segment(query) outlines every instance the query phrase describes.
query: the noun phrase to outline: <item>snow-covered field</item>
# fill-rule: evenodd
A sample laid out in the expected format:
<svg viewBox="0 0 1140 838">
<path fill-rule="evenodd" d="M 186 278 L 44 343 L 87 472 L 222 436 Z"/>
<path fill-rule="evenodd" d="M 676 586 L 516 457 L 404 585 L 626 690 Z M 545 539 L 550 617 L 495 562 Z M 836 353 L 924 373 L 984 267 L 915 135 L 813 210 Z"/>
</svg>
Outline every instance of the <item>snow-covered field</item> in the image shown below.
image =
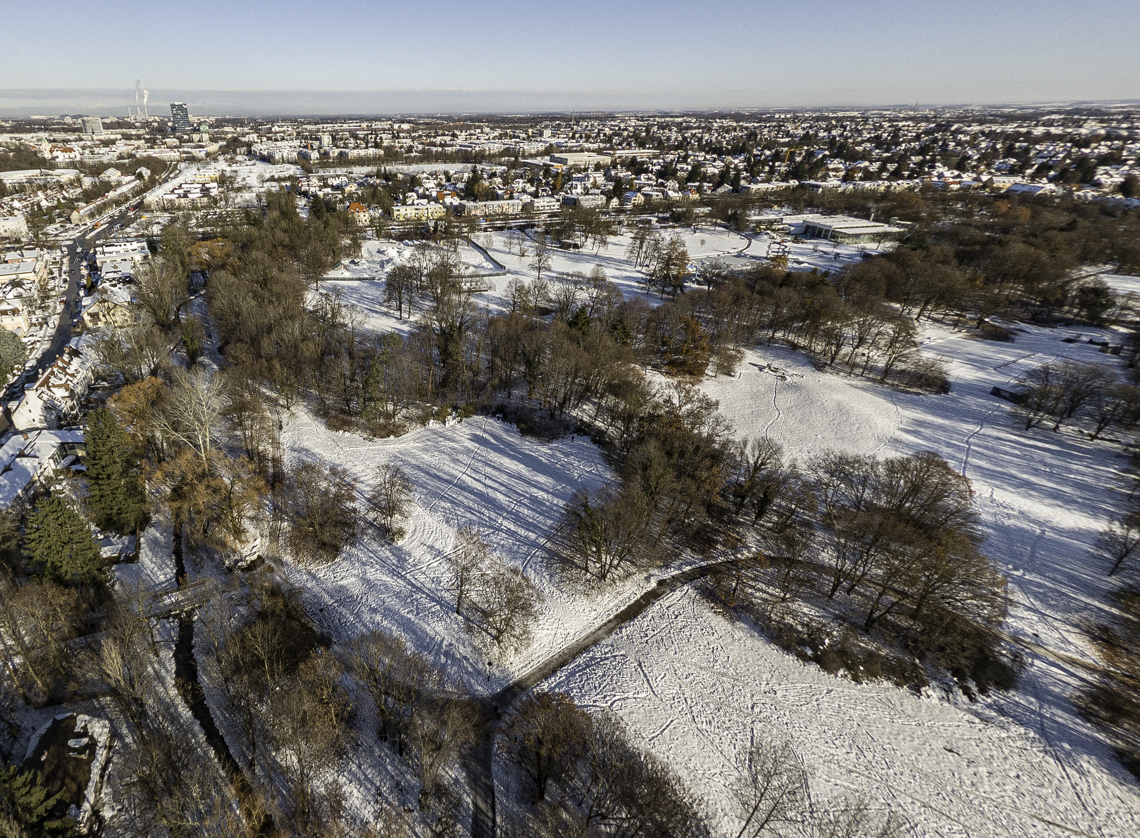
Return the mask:
<svg viewBox="0 0 1140 838">
<path fill-rule="evenodd" d="M 321 285 L 321 291 L 340 293 L 344 301 L 355 306 L 364 314 L 367 327 L 378 333 L 392 331 L 406 335 L 414 327 L 414 318 L 399 320 L 385 304 L 383 278 L 391 268 L 407 259 L 412 249 L 410 244 L 385 240 L 364 242 L 360 259 L 344 261 L 327 275 Z M 535 243 L 529 238 L 523 241 L 525 255 L 520 255 L 517 246 L 509 241 L 507 232 L 479 233 L 475 237 L 494 261 L 506 269 L 507 275 L 487 276 L 489 272 L 499 273 L 498 268 L 474 247 L 461 248 L 461 261 L 471 271 L 485 276 L 489 290 L 474 296 L 475 304 L 495 313 L 509 308 L 507 289 L 512 279 L 534 280 L 532 264 Z M 579 252 L 555 249 L 551 250 L 551 265 L 543 274 L 548 280 L 576 273 L 586 275 L 599 265 L 627 297 L 642 296 L 656 304 L 661 301 L 654 293 L 645 293 L 643 271 L 635 268 L 626 256 L 631 237 L 622 233 L 610 238 L 606 247 L 598 249 L 588 247 Z M 738 255 L 763 260 L 773 253 L 778 240 L 767 235 L 747 236 L 721 228 L 699 227 L 662 229 L 662 236 L 680 235 L 693 263 L 709 258 Z M 788 241 L 784 245 L 788 250 L 790 270 L 836 271 L 859 261 L 867 248 L 826 243 Z"/>
<path fill-rule="evenodd" d="M 817 797 L 860 796 L 903 815 L 913 835 L 1135 835 L 1140 831 L 1140 792 L 1069 702 L 1083 674 L 1044 656 L 1030 654 L 1019 689 L 970 704 L 958 697 L 915 695 L 883 684 L 860 686 L 800 663 L 743 627 L 713 614 L 691 591 L 676 592 L 543 685 L 568 691 L 586 706 L 614 708 L 645 744 L 677 767 L 731 835 L 729 783 L 737 754 L 758 737 L 789 737 L 809 772 Z M 1094 660 L 1080 626 L 1106 616 L 1106 569 L 1089 561 L 1086 551 L 1120 500 L 1118 444 L 1090 443 L 1073 432 L 1022 431 L 1010 415 L 1010 405 L 988 394 L 1034 365 L 1064 358 L 1117 364 L 1086 343 L 1061 343 L 1076 331 L 1025 328 L 1013 344 L 980 342 L 943 328 L 928 328 L 925 351 L 946 361 L 953 384 L 951 395 L 923 396 L 895 393 L 864 381 L 816 371 L 801 356 L 781 347 L 761 347 L 747 353 L 738 377 L 708 381 L 704 386 L 742 437 L 771 437 L 800 461 L 828 447 L 882 456 L 934 449 L 971 479 L 990 555 L 1010 578 L 1011 609 L 1006 631 L 1079 659 Z"/>
<path fill-rule="evenodd" d="M 1029 653 L 1018 690 L 971 702 L 933 690 L 921 697 L 885 684 L 858 685 L 799 662 L 744 626 L 714 614 L 689 590 L 675 592 L 542 685 L 568 691 L 585 706 L 613 708 L 642 743 L 678 769 L 713 816 L 718 834 L 735 834 L 727 787 L 738 755 L 753 739 L 788 735 L 811 776 L 815 797 L 862 796 L 905 817 L 911 836 L 1140 835 L 1140 793 L 1095 732 L 1078 717 L 1070 700 L 1085 674 L 1048 656 Z M 788 348 L 760 346 L 746 353 L 738 375 L 703 383 L 741 437 L 772 437 L 800 462 L 828 448 L 885 456 L 933 449 L 971 479 L 989 555 L 1010 579 L 1009 633 L 1072 658 L 1095 660 L 1081 627 L 1108 616 L 1106 570 L 1089 560 L 1088 548 L 1122 502 L 1118 443 L 1089 441 L 1074 431 L 1021 430 L 1006 403 L 989 392 L 1037 365 L 1062 358 L 1120 365 L 1086 342 L 1062 343 L 1064 337 L 1105 336 L 1103 332 L 1020 327 L 1014 343 L 982 342 L 944 326 L 924 324 L 923 351 L 944 361 L 953 386 L 949 395 L 913 395 L 816 369 Z M 611 476 L 595 448 L 581 439 L 544 444 L 520 437 L 512 427 L 481 418 L 421 429 L 395 440 L 368 442 L 298 415 L 286 425 L 284 439 L 290 457 L 315 456 L 350 467 L 366 492 L 377 464 L 397 461 L 415 482 L 417 509 L 404 543 L 385 547 L 371 534 L 330 567 L 292 572 L 316 598 L 327 627 L 344 637 L 378 626 L 396 630 L 479 690 L 490 692 L 612 613 L 645 582 L 636 579 L 599 601 L 582 602 L 559 586 L 538 558 L 563 503 L 578 485 L 596 486 Z M 444 557 L 459 525 L 477 526 L 505 559 L 532 572 L 545 597 L 532 647 L 518 656 L 492 660 L 465 630 L 448 602 Z M 602 268 L 627 296 L 641 295 L 640 276 L 624 257 L 628 240 L 617 236 L 598 253 L 554 251 L 550 275 Z M 363 310 L 371 329 L 408 329 L 383 307 L 380 282 L 325 282 Z M 494 233 L 487 250 L 511 272 L 476 300 L 493 311 L 503 308 L 510 275 L 533 278 L 529 257 L 508 252 L 506 238 Z M 691 257 L 762 250 L 762 242 L 720 231 L 686 234 Z M 820 249 L 796 257 L 835 265 L 859 256 Z"/>
<path fill-rule="evenodd" d="M 409 244 L 386 241 L 365 241 L 358 265 L 346 261 L 327 275 L 319 287 L 322 292 L 339 292 L 344 301 L 357 307 L 364 315 L 366 327 L 378 333 L 393 331 L 406 335 L 414 326 L 414 318 L 399 320 L 384 302 L 384 283 L 365 278 L 383 277 L 393 266 L 408 258 L 412 248 Z M 535 244 L 529 238 L 524 241 L 525 255 L 521 257 L 515 245 L 508 246 L 507 234 L 496 232 L 476 235 L 476 240 L 485 247 L 490 257 L 506 269 L 507 275 L 486 276 L 489 271 L 499 272 L 476 248 L 466 247 L 461 250 L 462 261 L 469 268 L 485 276 L 489 289 L 474 296 L 474 304 L 493 313 L 509 309 L 508 286 L 514 277 L 529 281 L 536 277 L 531 263 Z M 625 257 L 630 237 L 621 235 L 610 238 L 607 248 L 596 251 L 590 248 L 579 252 L 552 249 L 551 267 L 542 274 L 547 280 L 574 273 L 588 275 L 595 266 L 601 266 L 627 297 L 644 296 L 656 303 L 660 302 L 658 296 L 644 293 L 643 274 Z M 729 231 L 702 228 L 696 233 L 687 228 L 676 232 L 684 239 L 691 259 L 738 253 L 758 246 L 751 239 Z"/>
<path fill-rule="evenodd" d="M 551 678 L 542 686 L 566 691 L 585 707 L 613 709 L 629 726 L 639 741 L 678 770 L 718 824 L 714 834 L 734 836 L 741 822 L 731 816 L 731 787 L 739 754 L 757 740 L 790 741 L 810 775 L 813 797 L 824 804 L 841 797 L 865 798 L 877 812 L 889 807 L 905 820 L 909 836 L 1131 836 L 1140 828 L 1140 805 L 1134 785 L 1085 732 L 1075 731 L 1061 702 L 1069 681 L 1056 672 L 1031 672 L 1031 682 L 1018 693 L 972 705 L 938 695 L 921 697 L 886 684 L 857 685 L 805 664 L 757 637 L 752 629 L 714 614 L 696 594 L 683 588 L 655 604 L 646 613 Z"/>
<path fill-rule="evenodd" d="M 379 627 L 405 635 L 411 644 L 479 692 L 491 692 L 616 611 L 644 584 L 638 580 L 590 599 L 557 582 L 545 560 L 546 541 L 572 492 L 583 485 L 595 490 L 612 476 L 598 449 L 584 436 L 543 443 L 520 436 L 515 426 L 481 417 L 444 425 L 436 423 L 391 440 L 369 441 L 350 434 L 330 431 L 309 416 L 297 415 L 286 423 L 282 439 L 291 464 L 307 457 L 346 466 L 358 482 L 362 508 L 379 464 L 399 464 L 415 485 L 415 512 L 408 523 L 406 537 L 397 545 L 386 544 L 369 525 L 362 539 L 329 565 L 308 569 L 289 565 L 293 581 L 306 593 L 325 629 L 342 640 Z M 523 653 L 489 656 L 487 646 L 468 632 L 464 620 L 456 615 L 448 583 L 446 556 L 453 550 L 455 531 L 464 526 L 475 528 L 498 556 L 530 574 L 543 596 L 533 640 Z"/>
</svg>

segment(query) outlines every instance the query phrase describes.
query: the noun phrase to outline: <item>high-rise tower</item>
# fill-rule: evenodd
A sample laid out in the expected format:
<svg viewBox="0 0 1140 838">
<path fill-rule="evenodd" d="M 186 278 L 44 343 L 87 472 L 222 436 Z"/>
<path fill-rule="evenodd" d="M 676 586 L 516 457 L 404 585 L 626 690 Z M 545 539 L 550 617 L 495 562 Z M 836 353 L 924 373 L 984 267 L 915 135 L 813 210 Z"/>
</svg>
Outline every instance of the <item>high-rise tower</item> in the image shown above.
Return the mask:
<svg viewBox="0 0 1140 838">
<path fill-rule="evenodd" d="M 171 103 L 170 107 L 173 121 L 173 130 L 177 133 L 187 132 L 191 130 L 191 124 L 187 106 L 185 103 Z"/>
</svg>

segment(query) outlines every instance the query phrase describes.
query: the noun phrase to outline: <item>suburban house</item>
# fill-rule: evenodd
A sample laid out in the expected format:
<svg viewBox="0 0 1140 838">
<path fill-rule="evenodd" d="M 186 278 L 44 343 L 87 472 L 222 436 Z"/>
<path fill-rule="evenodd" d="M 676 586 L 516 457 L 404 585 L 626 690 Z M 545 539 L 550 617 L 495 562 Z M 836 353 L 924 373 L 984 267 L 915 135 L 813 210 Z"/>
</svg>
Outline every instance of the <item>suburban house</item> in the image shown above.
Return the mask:
<svg viewBox="0 0 1140 838">
<path fill-rule="evenodd" d="M 14 434 L 0 450 L 0 508 L 7 509 L 15 502 L 30 495 L 37 484 L 54 469 L 68 466 L 83 453 L 85 444 L 83 431 L 34 430 Z"/>
<path fill-rule="evenodd" d="M 22 299 L 18 297 L 2 297 L 0 301 L 0 327 L 14 333 L 18 336 L 22 337 L 27 333 L 29 326 L 26 310 Z"/>
<path fill-rule="evenodd" d="M 129 291 L 121 285 L 112 283 L 104 283 L 93 296 L 89 298 L 84 307 L 82 318 L 85 328 L 93 330 L 106 326 L 116 328 L 130 325 L 135 320 L 132 308 L 132 299 Z"/>
<path fill-rule="evenodd" d="M 363 227 L 368 226 L 371 219 L 371 215 L 368 207 L 356 201 L 349 203 L 348 212 L 358 226 Z"/>
</svg>

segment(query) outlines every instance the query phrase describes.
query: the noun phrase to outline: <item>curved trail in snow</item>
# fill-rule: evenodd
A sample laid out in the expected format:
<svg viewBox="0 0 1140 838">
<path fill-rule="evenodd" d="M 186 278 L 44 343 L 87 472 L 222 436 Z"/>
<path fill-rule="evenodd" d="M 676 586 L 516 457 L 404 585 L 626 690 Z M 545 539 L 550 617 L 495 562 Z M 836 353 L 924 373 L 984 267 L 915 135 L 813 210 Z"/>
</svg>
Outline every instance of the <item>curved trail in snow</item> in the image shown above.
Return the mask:
<svg viewBox="0 0 1140 838">
<path fill-rule="evenodd" d="M 764 433 L 764 438 L 769 440 L 769 434 L 771 429 L 782 417 L 782 413 L 777 403 L 777 399 L 779 378 L 773 378 L 773 384 L 772 405 L 776 415 L 771 419 L 765 428 Z"/>
<path fill-rule="evenodd" d="M 493 772 L 493 740 L 499 714 L 526 692 L 567 665 L 577 657 L 608 637 L 641 614 L 652 604 L 681 587 L 718 571 L 738 567 L 750 567 L 756 564 L 756 557 L 739 557 L 709 563 L 679 571 L 661 579 L 618 612 L 547 658 L 482 702 L 484 717 L 482 735 L 471 756 L 467 769 L 472 787 L 472 813 L 471 838 L 494 838 L 496 831 L 495 798 Z"/>
<path fill-rule="evenodd" d="M 986 424 L 990 417 L 1002 407 L 1002 405 L 998 405 L 984 415 L 975 429 L 965 437 L 964 442 L 965 450 L 959 472 L 964 478 L 972 454 L 973 440 L 985 429 Z"/>
</svg>

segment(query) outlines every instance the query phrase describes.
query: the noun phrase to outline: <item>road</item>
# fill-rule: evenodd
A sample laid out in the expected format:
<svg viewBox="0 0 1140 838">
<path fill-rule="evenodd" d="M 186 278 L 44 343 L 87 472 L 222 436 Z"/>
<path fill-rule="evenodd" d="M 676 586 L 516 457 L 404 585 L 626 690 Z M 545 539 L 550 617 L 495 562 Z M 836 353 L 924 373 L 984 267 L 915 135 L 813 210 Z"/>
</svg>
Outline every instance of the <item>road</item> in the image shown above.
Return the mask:
<svg viewBox="0 0 1140 838">
<path fill-rule="evenodd" d="M 60 356 L 72 337 L 72 318 L 79 310 L 78 300 L 82 283 L 80 251 L 80 240 L 90 238 L 96 242 L 110 232 L 116 229 L 127 219 L 129 212 L 124 208 L 97 230 L 87 236 L 78 237 L 66 244 L 68 263 L 68 283 L 64 292 L 65 302 L 57 327 L 46 350 L 42 352 L 33 370 L 33 379 L 38 379 Z M 3 395 L 3 404 L 20 397 L 20 390 L 11 388 Z M 18 378 L 15 388 L 22 388 L 23 384 Z"/>
</svg>

